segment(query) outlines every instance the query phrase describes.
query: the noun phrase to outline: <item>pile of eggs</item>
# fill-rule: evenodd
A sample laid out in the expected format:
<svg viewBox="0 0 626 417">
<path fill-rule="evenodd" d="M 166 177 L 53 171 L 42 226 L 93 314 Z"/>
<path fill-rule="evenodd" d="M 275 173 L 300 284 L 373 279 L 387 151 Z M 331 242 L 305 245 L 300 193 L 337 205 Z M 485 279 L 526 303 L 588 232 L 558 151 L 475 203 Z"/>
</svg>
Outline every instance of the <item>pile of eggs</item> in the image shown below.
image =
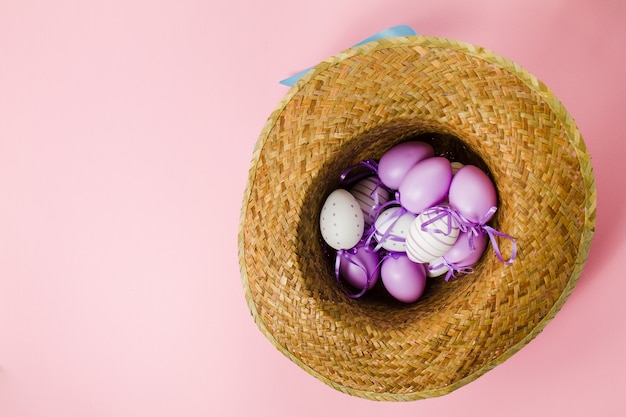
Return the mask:
<svg viewBox="0 0 626 417">
<path fill-rule="evenodd" d="M 497 195 L 495 186 L 486 173 L 474 165 L 463 165 L 435 155 L 433 146 L 421 141 L 408 141 L 396 145 L 383 154 L 379 161 L 367 160 L 345 170 L 340 179 L 344 187 L 336 189 L 326 199 L 320 211 L 320 231 L 325 244 L 335 252 L 335 277 L 347 295 L 356 299 L 375 286 L 380 278 L 385 289 L 393 298 L 405 303 L 416 302 L 423 294 L 429 277 L 445 276 L 446 280 L 473 272 L 472 267 L 482 256 L 489 242 L 494 245 L 498 258 L 505 263 L 511 263 L 515 256 L 514 252 L 507 262 L 500 255 L 494 235 L 508 238 L 515 244 L 512 238 L 495 230 L 487 224 L 497 209 Z M 350 175 L 358 167 L 365 168 L 366 174 Z"/>
</svg>

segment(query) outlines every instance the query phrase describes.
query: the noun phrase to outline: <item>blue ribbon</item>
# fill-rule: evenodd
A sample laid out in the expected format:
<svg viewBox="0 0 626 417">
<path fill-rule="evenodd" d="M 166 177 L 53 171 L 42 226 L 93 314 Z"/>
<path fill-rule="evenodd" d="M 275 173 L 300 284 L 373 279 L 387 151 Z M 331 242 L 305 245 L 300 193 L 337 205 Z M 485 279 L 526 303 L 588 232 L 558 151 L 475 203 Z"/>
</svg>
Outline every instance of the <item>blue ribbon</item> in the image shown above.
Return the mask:
<svg viewBox="0 0 626 417">
<path fill-rule="evenodd" d="M 354 46 L 358 46 L 370 42 L 382 39 L 397 37 L 408 36 L 413 36 L 418 34 L 410 27 L 405 25 L 399 25 L 381 31 L 365 39 L 354 45 Z M 296 74 L 280 81 L 280 85 L 281 84 L 288 86 L 292 86 L 303 76 L 313 68 L 313 66 Z"/>
</svg>

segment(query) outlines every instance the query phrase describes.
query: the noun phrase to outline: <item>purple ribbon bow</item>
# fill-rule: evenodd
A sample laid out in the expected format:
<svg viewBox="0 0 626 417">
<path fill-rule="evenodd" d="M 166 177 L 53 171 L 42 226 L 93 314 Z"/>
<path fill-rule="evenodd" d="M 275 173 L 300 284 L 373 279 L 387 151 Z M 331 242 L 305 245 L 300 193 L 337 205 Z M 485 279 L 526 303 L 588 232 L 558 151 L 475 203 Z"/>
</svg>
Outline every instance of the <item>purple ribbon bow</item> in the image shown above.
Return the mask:
<svg viewBox="0 0 626 417">
<path fill-rule="evenodd" d="M 493 216 L 497 209 L 496 207 L 491 207 L 479 222 L 474 222 L 467 219 L 457 212 L 457 214 L 461 220 L 461 230 L 469 233 L 468 240 L 471 250 L 474 249 L 473 239 L 480 234 L 487 233 L 495 253 L 499 261 L 507 265 L 513 264 L 517 254 L 517 245 L 514 238 L 493 228 L 485 223 Z M 502 256 L 499 245 L 495 236 L 509 240 L 512 246 L 510 258 L 505 261 Z"/>
<path fill-rule="evenodd" d="M 445 258 L 441 257 L 441 263 L 433 266 L 429 266 L 428 269 L 432 271 L 436 270 L 445 266 L 449 269 L 446 273 L 445 280 L 447 282 L 452 278 L 459 278 L 459 274 L 467 275 L 473 273 L 474 269 L 468 266 L 461 267 L 456 264 L 448 262 Z"/>
</svg>

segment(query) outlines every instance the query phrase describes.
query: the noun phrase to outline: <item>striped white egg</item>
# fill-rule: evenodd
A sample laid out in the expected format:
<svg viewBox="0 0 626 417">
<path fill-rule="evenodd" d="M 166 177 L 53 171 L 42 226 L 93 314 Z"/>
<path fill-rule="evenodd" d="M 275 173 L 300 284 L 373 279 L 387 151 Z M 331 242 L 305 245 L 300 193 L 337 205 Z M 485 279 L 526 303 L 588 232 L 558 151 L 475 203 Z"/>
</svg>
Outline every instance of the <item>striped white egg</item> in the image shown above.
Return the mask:
<svg viewBox="0 0 626 417">
<path fill-rule="evenodd" d="M 365 224 L 369 225 L 373 223 L 376 209 L 390 200 L 390 192 L 381 184 L 376 176 L 369 176 L 359 181 L 351 188 L 350 192 L 356 199 L 363 213 Z"/>
<path fill-rule="evenodd" d="M 363 220 L 363 215 L 357 202 L 353 195 L 344 189 L 335 189 L 327 198 L 322 207 L 320 215 L 320 231 L 325 242 L 331 247 L 336 250 L 353 248 L 362 238 L 365 226 Z"/>
<path fill-rule="evenodd" d="M 431 208 L 420 213 L 410 227 L 406 242 L 406 251 L 408 256 L 413 262 L 422 263 L 428 263 L 444 255 L 454 244 L 458 238 L 460 230 L 456 220 L 448 213 L 444 213 L 440 210 Z M 431 224 L 425 225 L 429 221 L 433 220 Z"/>
<path fill-rule="evenodd" d="M 406 240 L 410 228 L 417 215 L 406 211 L 400 207 L 394 206 L 382 211 L 375 222 L 375 238 L 379 243 L 381 247 L 389 251 L 398 252 L 406 252 Z"/>
</svg>

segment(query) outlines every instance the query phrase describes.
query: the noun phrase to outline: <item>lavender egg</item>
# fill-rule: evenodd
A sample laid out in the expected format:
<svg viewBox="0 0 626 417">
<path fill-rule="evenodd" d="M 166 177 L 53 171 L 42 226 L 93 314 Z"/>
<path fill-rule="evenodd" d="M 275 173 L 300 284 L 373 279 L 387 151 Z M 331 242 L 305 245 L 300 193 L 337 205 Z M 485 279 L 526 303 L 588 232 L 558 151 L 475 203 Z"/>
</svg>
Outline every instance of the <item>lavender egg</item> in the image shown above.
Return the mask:
<svg viewBox="0 0 626 417">
<path fill-rule="evenodd" d="M 423 160 L 434 156 L 434 149 L 429 144 L 418 141 L 410 141 L 396 145 L 383 154 L 379 162 L 378 169 L 378 174 L 383 184 L 392 189 L 397 189 L 408 172 L 414 165 Z"/>
<path fill-rule="evenodd" d="M 398 255 L 390 256 L 383 260 L 381 270 L 381 279 L 386 290 L 396 299 L 405 303 L 411 303 L 417 301 L 423 294 L 427 280 L 424 265 L 412 262 L 405 254 L 399 254 Z"/>
<path fill-rule="evenodd" d="M 492 217 L 484 218 L 492 207 L 497 207 L 497 196 L 495 186 L 487 174 L 477 167 L 472 165 L 466 165 L 457 172 L 451 182 L 448 197 L 450 205 L 464 217 L 473 222 L 487 222 Z"/>
<path fill-rule="evenodd" d="M 350 189 L 350 193 L 355 197 L 363 213 L 365 224 L 369 226 L 375 220 L 374 215 L 377 208 L 389 201 L 390 197 L 390 192 L 381 184 L 376 176 L 369 176 L 359 181 Z"/>
<path fill-rule="evenodd" d="M 410 169 L 401 183 L 398 188 L 400 204 L 409 211 L 418 214 L 424 210 L 437 204 L 446 198 L 452 179 L 452 168 L 449 160 L 443 157 L 432 157 L 418 163 Z"/>
<path fill-rule="evenodd" d="M 379 278 L 380 274 L 380 267 L 379 256 L 377 252 L 370 251 L 364 246 L 356 248 L 356 253 L 347 252 L 337 255 L 342 257 L 339 270 L 342 278 L 356 289 L 361 290 L 367 285 L 367 289 L 371 289 L 375 285 Z M 366 284 L 369 276 L 369 285 Z"/>
</svg>

